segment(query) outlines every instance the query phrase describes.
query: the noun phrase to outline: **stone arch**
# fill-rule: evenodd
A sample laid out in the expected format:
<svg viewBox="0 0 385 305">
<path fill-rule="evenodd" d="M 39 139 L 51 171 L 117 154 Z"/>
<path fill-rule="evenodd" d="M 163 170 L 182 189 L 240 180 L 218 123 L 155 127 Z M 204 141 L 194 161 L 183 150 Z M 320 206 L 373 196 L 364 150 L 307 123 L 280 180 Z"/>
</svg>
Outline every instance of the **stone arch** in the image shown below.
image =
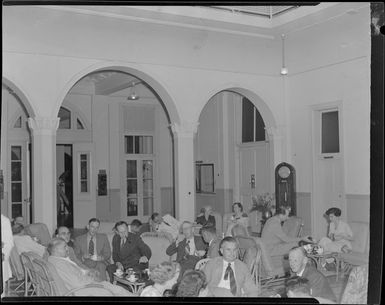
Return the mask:
<svg viewBox="0 0 385 305">
<path fill-rule="evenodd" d="M 134 68 L 123 63 L 106 62 L 102 62 L 91 66 L 90 66 L 74 75 L 65 85 L 62 90 L 57 99 L 54 111 L 54 116 L 57 116 L 59 109 L 63 102 L 65 97 L 72 87 L 81 79 L 88 74 L 107 70 L 111 70 L 130 74 L 143 81 L 149 85 L 154 90 L 154 94 L 156 95 L 165 111 L 170 124 L 175 123 L 180 123 L 180 117 L 173 99 L 166 87 L 166 85 L 152 76 L 143 69 Z"/>
</svg>

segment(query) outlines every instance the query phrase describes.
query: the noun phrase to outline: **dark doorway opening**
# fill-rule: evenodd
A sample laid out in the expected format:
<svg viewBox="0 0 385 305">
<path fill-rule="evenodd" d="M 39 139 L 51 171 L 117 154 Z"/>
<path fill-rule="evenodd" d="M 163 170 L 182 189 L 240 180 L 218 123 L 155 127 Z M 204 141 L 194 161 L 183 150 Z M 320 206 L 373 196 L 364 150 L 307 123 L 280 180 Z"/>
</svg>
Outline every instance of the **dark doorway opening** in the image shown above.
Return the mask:
<svg viewBox="0 0 385 305">
<path fill-rule="evenodd" d="M 73 161 L 72 144 L 56 144 L 57 182 L 57 226 L 65 226 L 69 228 L 73 228 Z"/>
</svg>

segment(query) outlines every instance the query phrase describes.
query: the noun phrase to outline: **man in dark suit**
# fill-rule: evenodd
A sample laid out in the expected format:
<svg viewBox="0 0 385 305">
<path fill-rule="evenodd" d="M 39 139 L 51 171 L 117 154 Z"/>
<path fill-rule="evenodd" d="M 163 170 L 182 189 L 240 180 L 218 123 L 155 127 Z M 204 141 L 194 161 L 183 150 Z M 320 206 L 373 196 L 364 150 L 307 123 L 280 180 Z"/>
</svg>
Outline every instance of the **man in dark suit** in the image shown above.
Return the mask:
<svg viewBox="0 0 385 305">
<path fill-rule="evenodd" d="M 219 249 L 219 245 L 221 240 L 222 239 L 217 237 L 216 231 L 215 227 L 204 227 L 201 229 L 201 233 L 204 240 L 208 245 L 208 247 L 206 257 L 209 258 L 213 258 L 219 256 L 220 256 Z"/>
<path fill-rule="evenodd" d="M 237 241 L 234 237 L 228 236 L 223 239 L 220 244 L 220 251 L 222 255 L 214 258 L 207 262 L 207 263 L 203 270 L 206 276 L 208 289 L 216 296 L 234 296 L 239 297 L 244 296 L 251 297 L 255 297 L 259 296 L 259 291 L 253 280 L 252 281 L 251 273 L 246 264 L 241 261 L 237 258 L 239 249 Z"/>
<path fill-rule="evenodd" d="M 109 260 L 111 256 L 111 248 L 106 234 L 102 233 L 98 233 L 100 222 L 97 218 L 91 218 L 87 226 L 88 232 L 85 234 L 80 236 L 75 239 L 74 248 L 75 254 L 81 262 L 89 268 L 98 270 L 100 275 L 101 280 L 106 280 L 106 267 L 109 263 Z"/>
<path fill-rule="evenodd" d="M 336 301 L 336 298 L 330 286 L 326 277 L 309 262 L 304 250 L 301 246 L 293 249 L 289 253 L 289 259 L 290 267 L 293 273 L 297 276 L 308 279 L 312 294 L 313 297 L 319 297 L 327 299 L 332 301 Z"/>
<path fill-rule="evenodd" d="M 176 261 L 181 265 L 181 270 L 179 279 L 180 279 L 185 271 L 190 269 L 194 269 L 197 262 L 205 256 L 206 252 L 206 246 L 203 241 L 201 236 L 194 236 L 192 223 L 188 221 L 184 221 L 181 226 L 183 235 L 179 235 L 175 242 L 172 243 L 166 250 L 167 255 L 171 256 L 176 253 L 177 253 Z"/>
<path fill-rule="evenodd" d="M 119 269 L 123 271 L 128 268 L 132 268 L 137 271 L 142 270 L 148 267 L 148 262 L 151 257 L 151 251 L 148 245 L 143 242 L 139 235 L 134 233 L 128 232 L 128 227 L 127 223 L 123 221 L 119 221 L 115 226 L 117 233 L 113 238 L 112 243 L 112 255 L 114 263 L 108 266 L 107 269 L 111 282 L 113 282 L 113 275 L 116 270 Z"/>
</svg>

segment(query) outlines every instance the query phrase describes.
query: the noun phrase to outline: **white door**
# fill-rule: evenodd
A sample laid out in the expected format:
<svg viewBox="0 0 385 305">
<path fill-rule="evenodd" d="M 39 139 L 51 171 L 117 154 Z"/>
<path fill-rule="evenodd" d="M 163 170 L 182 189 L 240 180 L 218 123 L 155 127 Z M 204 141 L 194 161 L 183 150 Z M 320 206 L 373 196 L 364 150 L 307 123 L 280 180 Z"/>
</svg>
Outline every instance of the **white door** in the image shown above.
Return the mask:
<svg viewBox="0 0 385 305">
<path fill-rule="evenodd" d="M 124 218 L 130 222 L 134 219 L 139 219 L 142 221 L 146 221 L 153 212 L 154 208 L 154 159 L 147 157 L 137 157 L 133 158 L 125 158 L 125 195 L 123 203 Z"/>
<path fill-rule="evenodd" d="M 29 172 L 29 164 L 28 143 L 24 141 L 20 142 L 9 142 L 8 161 L 8 192 L 9 206 L 8 208 L 11 212 L 9 216 L 13 219 L 20 216 L 23 217 L 25 224 L 30 224 L 30 218 L 29 212 L 30 208 L 30 195 L 28 174 Z"/>
<path fill-rule="evenodd" d="M 89 219 L 96 216 L 96 175 L 93 164 L 94 152 L 94 143 L 75 143 L 73 146 L 73 197 L 74 201 L 73 204 L 74 226 L 75 228 L 82 227 L 87 224 Z"/>
</svg>

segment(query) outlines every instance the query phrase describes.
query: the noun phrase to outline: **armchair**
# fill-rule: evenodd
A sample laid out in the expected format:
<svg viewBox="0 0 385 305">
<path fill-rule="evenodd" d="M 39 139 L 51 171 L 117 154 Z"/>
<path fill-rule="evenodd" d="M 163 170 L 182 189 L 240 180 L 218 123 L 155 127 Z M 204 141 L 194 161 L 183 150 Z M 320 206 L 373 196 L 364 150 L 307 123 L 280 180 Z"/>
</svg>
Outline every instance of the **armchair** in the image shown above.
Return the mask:
<svg viewBox="0 0 385 305">
<path fill-rule="evenodd" d="M 34 224 L 27 225 L 25 228 L 25 233 L 30 236 L 33 237 L 37 237 L 42 245 L 46 247 L 49 243 L 51 239 L 51 236 L 47 227 L 46 224 L 42 223 L 32 223 Z"/>
<path fill-rule="evenodd" d="M 166 253 L 167 247 L 171 244 L 173 240 L 171 235 L 163 232 L 145 232 L 141 234 L 142 240 L 151 248 L 152 255 L 149 261 L 149 266 L 153 266 L 166 261 L 170 261 L 175 258 L 175 255 L 170 257 Z"/>
</svg>

